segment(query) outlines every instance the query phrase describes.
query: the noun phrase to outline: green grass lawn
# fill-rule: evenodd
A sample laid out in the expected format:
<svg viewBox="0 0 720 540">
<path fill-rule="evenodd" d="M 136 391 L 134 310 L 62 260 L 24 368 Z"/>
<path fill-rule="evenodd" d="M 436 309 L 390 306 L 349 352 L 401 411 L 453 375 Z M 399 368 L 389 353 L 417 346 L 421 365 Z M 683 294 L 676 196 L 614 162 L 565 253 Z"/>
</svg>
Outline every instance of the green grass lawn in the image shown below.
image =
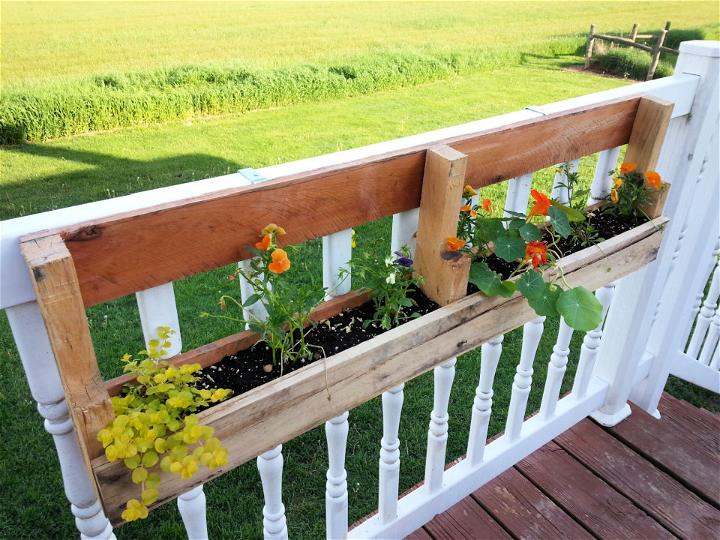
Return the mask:
<svg viewBox="0 0 720 540">
<path fill-rule="evenodd" d="M 359 54 L 413 50 L 420 52 L 453 52 L 459 49 L 512 50 L 526 51 L 533 46 L 547 47 L 553 40 L 583 37 L 593 22 L 599 31 L 628 34 L 634 22 L 638 22 L 643 33 L 660 28 L 669 18 L 676 29 L 718 24 L 718 4 L 713 2 L 494 2 L 331 2 L 241 2 L 152 3 L 148 2 L 96 2 L 90 8 L 84 3 L 60 2 L 47 3 L 2 2 L 3 85 L 121 71 L 141 71 L 181 64 L 248 65 L 256 67 L 281 67 L 306 62 L 341 60 Z"/>
<path fill-rule="evenodd" d="M 0 215 L 2 219 L 231 172 L 243 167 L 257 167 L 344 149 L 503 113 L 512 110 L 618 86 L 623 81 L 561 70 L 562 60 L 515 68 L 365 96 L 325 101 L 214 119 L 194 120 L 1 149 Z M 0 318 L 0 424 L 4 427 L 0 453 L 0 487 L 12 497 L 0 508 L 0 538 L 68 538 L 77 537 L 62 487 L 51 438 L 46 434 L 27 388 L 5 317 Z M 323 429 L 317 428 L 285 445 L 284 497 L 291 537 L 313 539 L 324 537 L 324 486 L 327 463 Z M 209 529 L 212 538 L 261 538 L 262 491 L 255 464 L 249 463 L 206 485 Z M 347 464 L 351 522 L 375 510 L 377 497 L 377 464 L 382 423 L 378 398 L 350 412 Z M 225 277 L 229 269 L 220 269 L 175 283 L 185 350 L 238 330 L 220 321 L 197 318 L 200 312 L 212 308 L 220 294 L 235 288 Z M 89 319 L 104 375 L 118 374 L 118 356 L 142 347 L 141 331 L 133 296 L 90 309 Z M 432 376 L 427 374 L 407 383 L 401 427 L 401 491 L 422 480 L 427 429 L 432 402 Z M 459 358 L 450 408 L 450 431 L 447 460 L 464 454 L 480 356 L 476 350 Z M 507 335 L 496 379 L 491 433 L 502 431 L 522 338 L 517 330 Z M 147 521 L 126 525 L 117 531 L 118 539 L 183 537 L 182 523 L 173 503 L 155 511 Z M 557 320 L 548 319 L 535 365 L 534 382 L 528 411 L 538 409 L 547 365 L 556 336 Z M 389 219 L 359 227 L 359 250 L 389 248 Z M 310 268 L 297 279 L 320 282 L 319 240 L 301 246 L 293 259 L 307 261 Z M 576 366 L 581 336 L 575 336 L 563 392 L 569 389 Z M 592 176 L 594 159 L 583 159 L 580 172 L 587 183 Z M 549 190 L 552 170 L 536 175 L 537 185 Z M 505 188 L 500 184 L 483 193 L 501 202 Z M 707 398 L 698 393 L 696 402 Z"/>
</svg>

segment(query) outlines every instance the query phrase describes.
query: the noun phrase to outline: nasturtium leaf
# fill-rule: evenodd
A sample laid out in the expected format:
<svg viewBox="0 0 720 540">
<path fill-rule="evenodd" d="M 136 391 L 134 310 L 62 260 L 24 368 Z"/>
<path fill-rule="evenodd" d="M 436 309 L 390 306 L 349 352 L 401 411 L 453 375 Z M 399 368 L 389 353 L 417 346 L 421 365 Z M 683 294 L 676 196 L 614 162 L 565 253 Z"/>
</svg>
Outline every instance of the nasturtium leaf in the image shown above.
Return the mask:
<svg viewBox="0 0 720 540">
<path fill-rule="evenodd" d="M 493 288 L 491 296 L 501 296 L 507 298 L 511 297 L 517 289 L 516 283 L 506 280 L 501 282 Z"/>
<path fill-rule="evenodd" d="M 538 241 L 542 239 L 542 234 L 536 225 L 529 223 L 524 223 L 519 229 L 519 233 L 522 238 L 526 241 Z"/>
<path fill-rule="evenodd" d="M 549 210 L 549 214 L 551 224 L 555 232 L 564 238 L 568 237 L 572 233 L 567 215 L 560 209 L 552 205 Z"/>
<path fill-rule="evenodd" d="M 523 257 L 525 253 L 525 241 L 521 238 L 511 235 L 505 234 L 498 237 L 495 241 L 495 254 L 502 259 L 508 262 L 514 261 L 519 258 Z"/>
<path fill-rule="evenodd" d="M 561 288 L 553 284 L 545 284 L 545 285 L 541 293 L 527 299 L 529 304 L 535 311 L 538 316 L 555 316 L 558 312 L 556 306 L 559 297 L 562 292 Z"/>
<path fill-rule="evenodd" d="M 476 220 L 475 231 L 476 239 L 480 241 L 479 243 L 486 243 L 494 240 L 499 236 L 505 234 L 505 229 L 501 220 L 497 218 L 485 218 Z"/>
<path fill-rule="evenodd" d="M 581 222 L 585 220 L 585 214 L 580 211 L 563 204 L 557 201 L 553 200 L 552 202 L 552 206 L 561 210 L 566 216 L 570 222 Z M 580 192 L 576 195 L 580 196 Z"/>
<path fill-rule="evenodd" d="M 523 273 L 517 283 L 517 289 L 527 298 L 538 296 L 544 292 L 546 286 L 541 273 L 534 270 L 528 270 Z"/>
<path fill-rule="evenodd" d="M 469 281 L 478 287 L 478 289 L 489 296 L 493 296 L 496 294 L 492 292 L 498 287 L 499 288 L 501 280 L 499 275 L 488 267 L 486 263 L 481 261 L 482 262 L 473 263 L 470 270 Z"/>
<path fill-rule="evenodd" d="M 568 325 L 576 330 L 583 331 L 590 331 L 597 327 L 602 321 L 602 305 L 592 293 L 583 287 L 576 287 L 562 293 L 557 302 L 557 310 L 561 314 Z"/>
<path fill-rule="evenodd" d="M 503 211 L 508 215 L 520 218 L 524 220 L 526 219 L 526 217 L 524 213 L 513 211 L 506 209 Z"/>
<path fill-rule="evenodd" d="M 522 219 L 516 218 L 512 218 L 508 223 L 508 230 L 512 230 L 521 229 L 525 224 L 526 226 L 526 221 Z"/>
</svg>

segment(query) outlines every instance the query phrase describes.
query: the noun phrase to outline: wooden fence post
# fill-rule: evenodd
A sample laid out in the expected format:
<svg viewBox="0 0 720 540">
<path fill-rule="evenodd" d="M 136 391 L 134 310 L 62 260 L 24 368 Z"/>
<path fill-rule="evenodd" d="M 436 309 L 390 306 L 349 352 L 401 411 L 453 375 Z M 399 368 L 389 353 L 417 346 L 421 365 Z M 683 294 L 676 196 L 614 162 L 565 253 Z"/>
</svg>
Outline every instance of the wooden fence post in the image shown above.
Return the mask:
<svg viewBox="0 0 720 540">
<path fill-rule="evenodd" d="M 591 24 L 589 33 L 587 39 L 587 45 L 586 50 L 585 63 L 584 68 L 587 69 L 589 68 L 593 50 L 594 42 L 595 27 L 594 24 Z"/>
<path fill-rule="evenodd" d="M 421 197 L 421 202 L 417 238 L 415 269 L 425 279 L 421 289 L 430 299 L 441 305 L 446 305 L 466 295 L 470 264 L 470 260 L 467 255 L 456 252 L 448 252 L 446 245 L 447 238 L 457 235 L 457 225 L 468 157 L 448 146 L 441 146 L 427 150 Z"/>
<path fill-rule="evenodd" d="M 655 45 L 653 48 L 650 66 L 645 80 L 649 81 L 653 79 L 655 72 L 659 63 L 660 58 L 661 50 L 663 46 L 665 39 L 670 28 L 671 22 L 667 21 L 664 28 L 661 32 Z"/>
<path fill-rule="evenodd" d="M 631 31 L 631 35 L 630 37 L 631 41 L 635 42 L 637 38 L 639 27 L 638 23 L 634 23 Z"/>
</svg>

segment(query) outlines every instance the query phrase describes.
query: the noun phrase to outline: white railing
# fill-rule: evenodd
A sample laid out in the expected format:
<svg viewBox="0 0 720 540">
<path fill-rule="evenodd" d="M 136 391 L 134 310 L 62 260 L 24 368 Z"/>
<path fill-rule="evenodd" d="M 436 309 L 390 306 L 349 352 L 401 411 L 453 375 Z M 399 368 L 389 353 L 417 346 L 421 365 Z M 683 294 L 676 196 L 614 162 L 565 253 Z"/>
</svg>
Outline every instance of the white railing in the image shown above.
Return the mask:
<svg viewBox="0 0 720 540">
<path fill-rule="evenodd" d="M 254 175 L 245 172 L 2 222 L 0 305 L 6 311 L 32 394 L 56 444 L 67 495 L 82 538 L 115 538 L 87 475 L 69 416 L 53 355 L 18 246 L 18 238 L 29 233 L 142 208 L 296 172 L 303 172 L 487 129 L 616 98 L 648 95 L 673 102 L 675 106 L 658 169 L 673 186 L 665 214 L 671 218 L 656 262 L 617 283 L 596 291 L 607 317 L 604 323 L 584 336 L 572 392 L 561 399 L 560 389 L 565 373 L 572 331 L 562 320 L 547 372 L 540 413 L 525 420 L 537 348 L 544 331 L 542 316 L 524 325 L 522 349 L 513 386 L 505 434 L 488 444 L 486 440 L 492 408 L 494 375 L 502 354 L 502 334 L 482 346 L 479 380 L 471 410 L 472 417 L 466 457 L 445 470 L 448 415 L 456 358 L 450 358 L 434 370 L 434 401 L 429 423 L 424 486 L 399 499 L 400 442 L 398 432 L 403 400 L 403 384 L 382 395 L 383 431 L 379 446 L 378 513 L 348 533 L 348 496 L 345 457 L 350 417 L 347 411 L 325 423 L 329 458 L 326 488 L 326 525 L 328 538 L 401 538 L 589 415 L 610 426 L 629 414 L 628 398 L 654 413 L 663 387 L 681 354 L 717 374 L 718 336 L 718 269 L 707 296 L 698 299 L 710 272 L 708 263 L 715 245 L 706 241 L 707 230 L 718 230 L 717 76 L 720 50 L 717 42 L 691 42 L 683 44 L 674 77 L 628 86 L 393 141 L 262 169 Z M 283 447 L 278 446 L 257 457 L 264 495 L 263 526 L 265 538 L 288 538 L 282 494 Z M 172 282 L 136 294 L 145 339 L 161 324 L 178 331 L 174 353 L 181 351 L 180 331 Z M 207 538 L 205 496 L 200 486 L 178 497 L 178 506 L 190 539 Z M 350 257 L 351 232 L 343 231 L 323 238 L 323 283 L 332 288 L 337 271 Z M 620 148 L 600 152 L 590 193 L 591 203 L 606 196 Z M 393 216 L 392 249 L 412 243 L 418 220 L 418 209 Z M 505 208 L 525 211 L 533 175 L 510 180 Z M 561 175 L 556 178 L 554 192 L 562 198 Z M 685 350 L 695 313 L 695 330 Z M 678 314 L 684 313 L 687 323 L 677 324 Z M 351 284 L 345 283 L 335 294 L 346 292 Z"/>
</svg>

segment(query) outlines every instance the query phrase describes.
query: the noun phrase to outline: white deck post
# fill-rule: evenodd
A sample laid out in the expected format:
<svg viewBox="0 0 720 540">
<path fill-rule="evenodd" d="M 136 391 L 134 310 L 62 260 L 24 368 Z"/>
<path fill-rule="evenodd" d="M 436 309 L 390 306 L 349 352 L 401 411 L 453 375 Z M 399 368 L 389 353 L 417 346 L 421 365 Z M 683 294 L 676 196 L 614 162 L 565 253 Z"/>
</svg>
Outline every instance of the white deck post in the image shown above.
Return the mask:
<svg viewBox="0 0 720 540">
<path fill-rule="evenodd" d="M 347 473 L 345 467 L 345 459 L 348 433 L 349 429 L 348 411 L 338 416 L 325 423 L 326 441 L 327 439 L 329 467 L 326 476 L 326 535 L 328 540 L 343 539 L 347 537 L 348 527 L 348 504 Z"/>
<path fill-rule="evenodd" d="M 112 527 L 105 515 L 96 494 L 94 483 L 88 472 L 68 410 L 61 381 L 49 340 L 37 303 L 33 301 L 7 308 L 6 313 L 28 382 L 33 399 L 37 402 L 38 411 L 43 418 L 46 431 L 52 435 L 56 448 L 61 470 L 65 493 L 71 504 L 71 510 L 82 540 L 115 540 Z"/>
<path fill-rule="evenodd" d="M 378 514 L 381 523 L 385 524 L 395 519 L 397 514 L 400 462 L 400 442 L 398 436 L 401 413 L 404 397 L 403 391 L 404 383 L 382 394 L 383 426 L 379 464 L 379 503 Z"/>
<path fill-rule="evenodd" d="M 492 410 L 493 383 L 496 371 L 502 351 L 502 343 L 505 335 L 499 335 L 481 346 L 481 364 L 479 382 L 477 386 L 473 403 L 471 420 L 467 450 L 467 457 L 471 465 L 474 466 L 482 462 L 486 443 L 489 423 Z"/>
<path fill-rule="evenodd" d="M 425 474 L 425 488 L 431 493 L 437 491 L 442 485 L 448 435 L 448 412 L 449 398 L 455 374 L 456 357 L 434 368 L 434 404 L 429 425 Z"/>
</svg>

